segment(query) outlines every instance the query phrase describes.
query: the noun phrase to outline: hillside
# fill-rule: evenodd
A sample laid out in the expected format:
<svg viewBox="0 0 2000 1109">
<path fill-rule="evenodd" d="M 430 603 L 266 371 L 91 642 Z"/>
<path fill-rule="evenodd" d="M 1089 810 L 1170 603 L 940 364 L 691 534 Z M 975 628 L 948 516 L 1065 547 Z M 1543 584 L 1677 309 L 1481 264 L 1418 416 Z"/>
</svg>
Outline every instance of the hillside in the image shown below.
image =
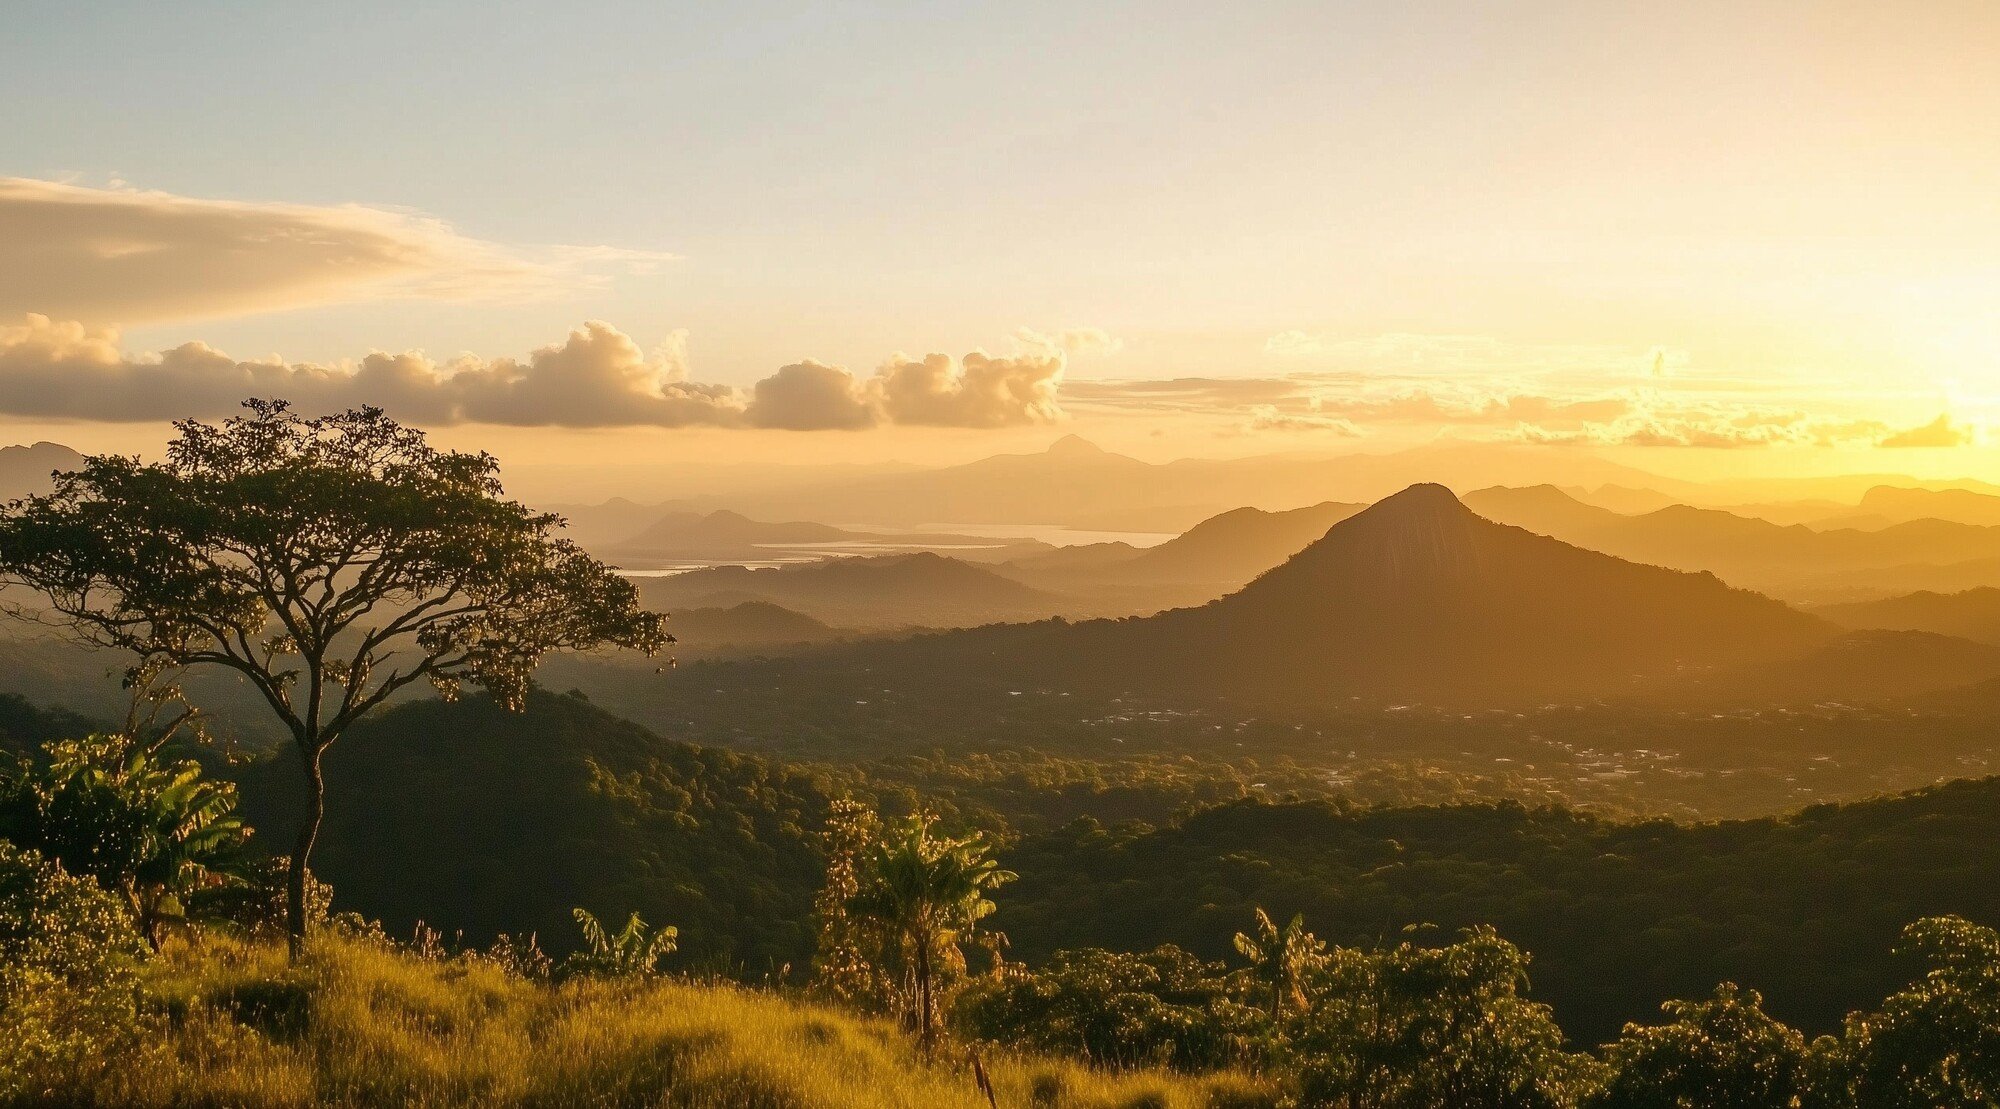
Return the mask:
<svg viewBox="0 0 2000 1109">
<path fill-rule="evenodd" d="M 1988 492 L 1956 488 L 1936 489 L 1880 485 L 1871 488 L 1862 496 L 1857 511 L 1900 521 L 1920 519 L 1937 519 L 1982 526 L 2000 525 L 2000 497 Z"/>
<path fill-rule="evenodd" d="M 149 988 L 174 1001 L 150 1051 L 135 1050 L 88 1089 L 71 1088 L 61 1103 L 142 1106 L 233 1105 L 272 1109 L 317 1106 L 678 1106 L 693 1109 L 844 1107 L 859 1109 L 985 1109 L 987 1103 L 967 1070 L 945 1060 L 925 1061 L 910 1039 L 889 1023 L 769 993 L 687 981 L 546 983 L 525 979 L 483 959 L 431 959 L 330 935 L 300 968 L 287 967 L 282 949 L 214 937 L 174 949 L 146 970 Z M 1001 1105 L 1070 1109 L 1261 1109 L 1279 1104 L 1272 1084 L 1231 1074 L 1189 1078 L 1152 1069 L 1112 1075 L 1046 1056 L 994 1052 L 986 1065 Z"/>
<path fill-rule="evenodd" d="M 1420 484 L 1334 526 L 1325 536 L 1238 592 L 1203 606 L 1146 618 L 970 633 L 917 642 L 904 652 L 939 681 L 970 666 L 998 678 L 1066 688 L 1132 688 L 1278 702 L 1322 704 L 1345 697 L 1511 703 L 1620 693 L 1723 667 L 1803 655 L 1834 637 L 1831 625 L 1762 596 L 1728 588 L 1713 577 L 1634 564 L 1481 518 L 1440 486 Z"/>
<path fill-rule="evenodd" d="M 813 776 L 756 758 L 664 740 L 573 697 L 537 693 L 524 714 L 507 713 L 482 696 L 451 704 L 430 700 L 403 705 L 357 727 L 327 758 L 329 813 L 315 856 L 315 872 L 334 886 L 338 906 L 382 920 L 393 934 L 406 935 L 417 921 L 481 944 L 501 932 L 538 933 L 552 950 L 564 947 L 574 934 L 569 909 L 580 904 L 606 916 L 633 911 L 681 926 L 687 963 L 717 969 L 765 968 L 801 961 L 809 952 L 811 893 L 820 880 L 820 862 L 804 831 L 820 826 L 827 800 Z M 289 755 L 281 755 L 240 769 L 246 814 L 271 851 L 288 842 L 300 776 Z"/>
<path fill-rule="evenodd" d="M 994 918 L 1020 957 L 1033 961 L 1056 949 L 1090 944 L 1135 950 L 1172 942 L 1208 957 L 1222 957 L 1254 905 L 1281 919 L 1301 911 L 1321 938 L 1350 945 L 1397 937 L 1411 924 L 1432 936 L 1484 921 L 1534 954 L 1534 988 L 1581 1043 L 1603 1042 L 1627 1020 L 1644 1019 L 1667 997 L 1694 995 L 1725 979 L 1762 991 L 1775 1013 L 1811 1031 L 1832 1030 L 1844 1014 L 1893 986 L 1907 967 L 1885 956 L 1903 923 L 1925 914 L 1958 913 L 1979 921 L 2000 920 L 2000 888 L 1987 878 L 2000 870 L 2000 779 L 1983 779 L 1843 806 L 1818 806 L 1787 817 L 1692 825 L 1609 822 L 1568 811 L 1503 804 L 1347 811 L 1326 803 L 1228 805 L 1157 830 L 1080 825 L 1026 842 L 1008 860 L 1023 876 Z"/>
<path fill-rule="evenodd" d="M 1858 629 L 1883 629 L 1927 632 L 2000 645 L 2000 588 L 1985 587 L 1953 593 L 1922 591 L 1884 600 L 1820 606 L 1813 611 L 1841 626 Z"/>
<path fill-rule="evenodd" d="M 870 629 L 916 626 L 949 627 L 1037 619 L 1079 609 L 1078 603 L 962 561 L 927 552 L 914 554 L 828 560 L 774 568 L 717 567 L 670 576 L 637 579 L 645 605 L 657 609 L 732 607 L 745 601 L 768 602 L 837 626 Z"/>
<path fill-rule="evenodd" d="M 747 601 L 728 608 L 696 608 L 673 611 L 670 615 L 673 632 L 682 642 L 675 649 L 683 655 L 689 651 L 709 652 L 737 648 L 776 647 L 822 642 L 838 638 L 839 632 L 821 621 L 767 602 Z"/>
</svg>

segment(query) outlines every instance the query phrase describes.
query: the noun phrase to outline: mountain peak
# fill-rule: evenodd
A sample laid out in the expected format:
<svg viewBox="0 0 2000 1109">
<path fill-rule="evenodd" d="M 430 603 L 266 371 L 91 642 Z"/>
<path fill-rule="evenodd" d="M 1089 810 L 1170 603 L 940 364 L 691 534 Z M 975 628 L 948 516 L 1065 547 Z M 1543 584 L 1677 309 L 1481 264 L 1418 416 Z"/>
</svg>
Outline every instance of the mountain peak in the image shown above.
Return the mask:
<svg viewBox="0 0 2000 1109">
<path fill-rule="evenodd" d="M 1052 456 L 1065 457 L 1101 457 L 1107 453 L 1100 447 L 1076 434 L 1069 434 L 1058 439 L 1048 448 L 1047 453 Z"/>
<path fill-rule="evenodd" d="M 1471 515 L 1470 511 L 1448 487 L 1436 483 L 1419 483 L 1410 486 L 1395 494 L 1376 502 L 1366 513 L 1373 515 L 1418 515 L 1427 516 L 1450 515 Z"/>
</svg>

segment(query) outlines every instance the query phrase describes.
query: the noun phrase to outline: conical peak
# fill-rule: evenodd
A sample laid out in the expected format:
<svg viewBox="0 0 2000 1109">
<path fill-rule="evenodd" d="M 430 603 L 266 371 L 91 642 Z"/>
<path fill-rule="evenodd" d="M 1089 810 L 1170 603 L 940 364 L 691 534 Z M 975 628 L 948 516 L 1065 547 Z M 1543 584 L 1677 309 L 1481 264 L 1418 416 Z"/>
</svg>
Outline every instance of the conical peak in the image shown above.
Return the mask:
<svg viewBox="0 0 2000 1109">
<path fill-rule="evenodd" d="M 1377 502 L 1367 511 L 1367 515 L 1399 515 L 1448 516 L 1470 515 L 1470 511 L 1448 487 L 1434 483 L 1418 483 L 1410 486 L 1399 492 Z"/>
<path fill-rule="evenodd" d="M 1106 453 L 1101 447 L 1075 434 L 1069 434 L 1055 441 L 1048 449 L 1047 454 L 1061 456 L 1100 456 Z"/>
</svg>

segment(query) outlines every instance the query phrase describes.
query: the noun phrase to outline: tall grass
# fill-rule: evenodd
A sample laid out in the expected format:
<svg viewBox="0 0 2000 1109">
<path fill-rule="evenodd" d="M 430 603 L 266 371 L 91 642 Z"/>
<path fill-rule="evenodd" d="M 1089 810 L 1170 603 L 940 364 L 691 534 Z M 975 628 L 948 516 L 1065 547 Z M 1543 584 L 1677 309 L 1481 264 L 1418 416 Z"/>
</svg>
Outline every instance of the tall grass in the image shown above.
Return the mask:
<svg viewBox="0 0 2000 1109">
<path fill-rule="evenodd" d="M 135 1106 L 673 1106 L 694 1109 L 904 1109 L 982 1109 L 987 1104 L 960 1049 L 924 1062 L 906 1036 L 884 1023 L 742 987 L 675 982 L 572 981 L 556 987 L 524 980 L 485 960 L 426 960 L 371 942 L 328 934 L 298 968 L 275 946 L 210 935 L 172 946 L 149 966 L 150 988 L 167 1010 L 163 1037 L 72 1100 Z M 1060 1060 L 1002 1054 L 985 1062 L 1002 1109 L 1211 1109 L 1274 1105 L 1274 1095 L 1256 1080 L 1234 1076 L 1192 1078 L 1162 1073 L 1104 1074 Z"/>
</svg>

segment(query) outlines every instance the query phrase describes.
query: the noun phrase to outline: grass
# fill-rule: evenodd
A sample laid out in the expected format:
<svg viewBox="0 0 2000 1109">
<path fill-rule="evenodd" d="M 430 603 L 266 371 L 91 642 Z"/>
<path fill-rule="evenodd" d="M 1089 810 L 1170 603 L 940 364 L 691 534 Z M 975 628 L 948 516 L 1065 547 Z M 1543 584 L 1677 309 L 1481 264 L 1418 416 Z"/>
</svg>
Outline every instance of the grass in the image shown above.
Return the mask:
<svg viewBox="0 0 2000 1109">
<path fill-rule="evenodd" d="M 985 1109 L 962 1047 L 927 1064 L 906 1037 L 887 1024 L 761 991 L 667 980 L 648 983 L 588 981 L 549 986 L 512 976 L 490 961 L 423 959 L 366 941 L 326 934 L 301 966 L 288 967 L 281 947 L 211 935 L 175 944 L 148 965 L 149 986 L 166 1011 L 163 1034 L 94 1089 L 70 1091 L 70 1100 L 134 1106 L 672 1106 L 693 1109 L 934 1109 Z M 1054 1059 L 995 1053 L 985 1062 L 1002 1109 L 1245 1109 L 1277 1103 L 1270 1089 L 1254 1079 L 1230 1075 L 1197 1078 L 1154 1072 L 1106 1074 Z"/>
</svg>

